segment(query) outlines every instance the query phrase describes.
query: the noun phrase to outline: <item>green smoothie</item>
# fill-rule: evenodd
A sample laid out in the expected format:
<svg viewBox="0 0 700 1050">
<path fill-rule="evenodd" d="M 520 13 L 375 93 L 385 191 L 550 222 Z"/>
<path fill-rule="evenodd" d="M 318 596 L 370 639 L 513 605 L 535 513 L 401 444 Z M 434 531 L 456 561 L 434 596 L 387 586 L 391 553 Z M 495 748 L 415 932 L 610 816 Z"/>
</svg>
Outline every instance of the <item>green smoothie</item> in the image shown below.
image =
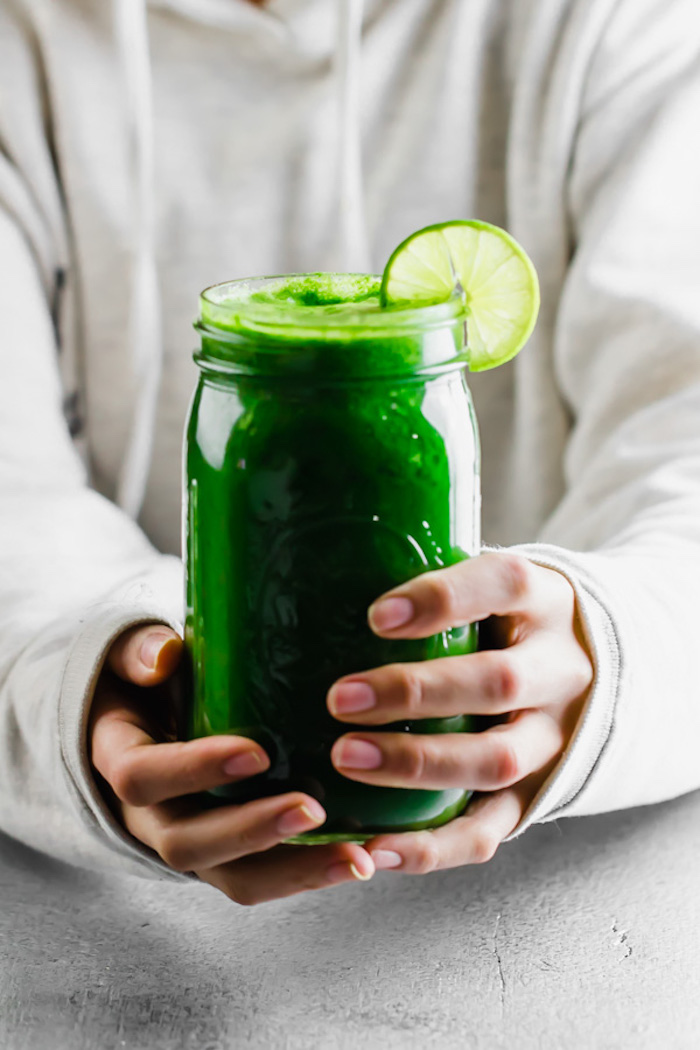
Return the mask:
<svg viewBox="0 0 700 1050">
<path fill-rule="evenodd" d="M 187 608 L 186 641 L 191 658 L 192 692 L 187 731 L 191 737 L 232 732 L 258 739 L 271 758 L 269 772 L 215 792 L 220 801 L 241 801 L 297 789 L 317 797 L 329 815 L 325 826 L 294 841 L 365 840 L 380 831 L 432 827 L 451 819 L 464 808 L 469 794 L 461 790 L 430 791 L 369 787 L 343 777 L 330 765 L 329 752 L 337 737 L 356 727 L 338 723 L 326 710 L 326 693 L 340 676 L 386 664 L 468 653 L 476 647 L 475 627 L 459 628 L 422 641 L 388 641 L 376 637 L 367 625 L 367 608 L 381 593 L 423 572 L 448 566 L 479 551 L 478 436 L 465 376 L 464 317 L 459 301 L 412 309 L 381 308 L 378 277 L 316 274 L 236 282 L 207 290 L 201 300 L 200 380 L 192 405 L 187 436 Z M 470 731 L 468 717 L 388 725 L 387 730 L 426 733 Z"/>
</svg>

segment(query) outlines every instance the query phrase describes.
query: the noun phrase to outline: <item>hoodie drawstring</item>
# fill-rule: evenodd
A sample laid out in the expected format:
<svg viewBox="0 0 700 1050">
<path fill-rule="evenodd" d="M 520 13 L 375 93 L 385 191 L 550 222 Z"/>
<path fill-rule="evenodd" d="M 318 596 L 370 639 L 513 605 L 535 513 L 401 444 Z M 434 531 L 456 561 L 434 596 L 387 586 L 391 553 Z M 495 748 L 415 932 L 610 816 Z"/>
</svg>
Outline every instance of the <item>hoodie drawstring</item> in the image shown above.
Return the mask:
<svg viewBox="0 0 700 1050">
<path fill-rule="evenodd" d="M 339 202 L 337 268 L 342 271 L 365 272 L 370 269 L 367 227 L 363 188 L 362 167 L 360 96 L 361 81 L 360 70 L 362 25 L 364 0 L 339 0 L 338 27 L 334 66 L 338 97 L 339 114 L 338 127 L 338 154 Z"/>
<path fill-rule="evenodd" d="M 135 395 L 127 446 L 117 490 L 117 502 L 134 520 L 138 517 L 144 498 L 153 450 L 163 354 L 161 324 L 161 309 L 155 255 L 154 150 L 152 86 L 148 40 L 146 0 L 116 0 L 115 25 L 124 76 L 130 136 L 131 167 L 135 194 L 133 213 L 132 246 L 134 257 L 129 307 L 128 329 L 135 379 Z"/>
</svg>

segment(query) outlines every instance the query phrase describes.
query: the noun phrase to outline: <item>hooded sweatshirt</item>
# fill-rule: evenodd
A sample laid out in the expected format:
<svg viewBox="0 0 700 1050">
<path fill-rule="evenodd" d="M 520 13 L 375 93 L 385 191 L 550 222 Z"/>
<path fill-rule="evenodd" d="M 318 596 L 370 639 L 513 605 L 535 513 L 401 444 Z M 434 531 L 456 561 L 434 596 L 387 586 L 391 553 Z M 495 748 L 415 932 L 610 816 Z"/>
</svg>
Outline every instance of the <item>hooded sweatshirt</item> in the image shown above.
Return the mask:
<svg viewBox="0 0 700 1050">
<path fill-rule="evenodd" d="M 192 323 L 198 290 L 217 281 L 255 274 L 328 269 L 378 269 L 406 234 L 435 221 L 476 216 L 506 227 L 524 244 L 540 273 L 541 319 L 528 347 L 511 365 L 470 378 L 483 445 L 483 530 L 486 544 L 513 549 L 566 575 L 574 589 L 595 669 L 595 683 L 568 749 L 519 825 L 661 801 L 700 786 L 700 685 L 694 627 L 700 583 L 700 156 L 700 14 L 695 0 L 332 0 L 271 0 L 262 8 L 232 0 L 0 0 L 0 829 L 39 850 L 74 863 L 180 879 L 115 822 L 90 771 L 86 726 L 94 686 L 111 641 L 129 626 L 156 620 L 179 626 L 183 609 L 180 528 L 182 430 L 194 383 Z"/>
</svg>

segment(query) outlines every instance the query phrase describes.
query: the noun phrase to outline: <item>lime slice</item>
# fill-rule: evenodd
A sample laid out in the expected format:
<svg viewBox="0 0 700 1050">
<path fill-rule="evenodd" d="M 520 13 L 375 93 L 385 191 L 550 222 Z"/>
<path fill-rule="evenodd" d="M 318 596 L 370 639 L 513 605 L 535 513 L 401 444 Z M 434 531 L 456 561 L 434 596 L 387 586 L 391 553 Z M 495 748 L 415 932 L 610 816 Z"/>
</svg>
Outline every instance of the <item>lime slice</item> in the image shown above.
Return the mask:
<svg viewBox="0 0 700 1050">
<path fill-rule="evenodd" d="M 481 221 L 469 220 L 443 223 L 421 229 L 404 240 L 392 254 L 384 271 L 380 293 L 383 306 L 420 306 L 447 300 L 457 293 L 464 296 L 467 320 L 469 366 L 472 371 L 482 371 L 501 365 L 514 357 L 526 343 L 536 323 L 540 300 L 538 279 L 533 264 L 521 246 L 501 228 Z"/>
</svg>

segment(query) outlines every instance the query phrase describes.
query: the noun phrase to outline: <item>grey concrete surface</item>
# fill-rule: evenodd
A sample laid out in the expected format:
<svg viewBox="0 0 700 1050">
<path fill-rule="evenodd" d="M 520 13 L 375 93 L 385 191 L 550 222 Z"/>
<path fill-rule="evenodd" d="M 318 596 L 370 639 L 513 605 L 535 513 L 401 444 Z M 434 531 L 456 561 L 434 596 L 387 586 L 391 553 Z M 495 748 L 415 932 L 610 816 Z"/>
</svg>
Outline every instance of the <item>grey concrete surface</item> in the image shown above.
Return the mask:
<svg viewBox="0 0 700 1050">
<path fill-rule="evenodd" d="M 413 878 L 383 873 L 367 884 L 347 886 L 250 909 L 233 905 L 208 887 L 154 884 L 131 878 L 103 878 L 51 863 L 40 872 L 34 853 L 4 839 L 0 846 L 0 1049 L 7 1050 L 185 1050 L 375 1050 L 472 1050 L 696 1050 L 700 1045 L 700 794 L 660 806 L 536 828 L 501 849 L 490 865 Z"/>
</svg>

